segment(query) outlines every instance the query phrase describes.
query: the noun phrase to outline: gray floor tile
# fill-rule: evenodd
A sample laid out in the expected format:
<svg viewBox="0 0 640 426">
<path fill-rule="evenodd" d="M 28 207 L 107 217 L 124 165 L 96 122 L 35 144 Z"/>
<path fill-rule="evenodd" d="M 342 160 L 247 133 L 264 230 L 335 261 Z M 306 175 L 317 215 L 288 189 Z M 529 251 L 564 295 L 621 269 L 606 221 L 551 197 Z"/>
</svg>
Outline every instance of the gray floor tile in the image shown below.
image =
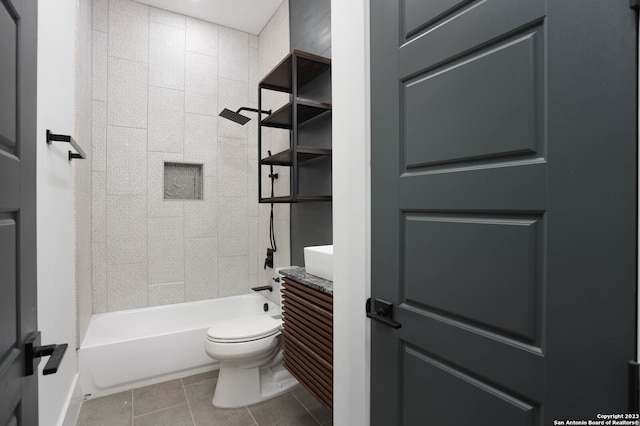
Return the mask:
<svg viewBox="0 0 640 426">
<path fill-rule="evenodd" d="M 100 425 L 105 426 L 131 426 L 132 416 L 132 390 L 104 397 L 88 400 L 83 402 L 77 424 L 79 426 L 96 426 Z"/>
<path fill-rule="evenodd" d="M 134 426 L 193 426 L 193 422 L 188 404 L 184 404 L 156 411 L 133 418 L 133 422 Z"/>
<path fill-rule="evenodd" d="M 212 405 L 212 399 L 217 379 L 212 379 L 185 386 L 185 389 L 196 426 L 223 426 L 249 426 L 255 423 L 246 407 L 234 409 L 223 409 L 217 408 Z"/>
<path fill-rule="evenodd" d="M 134 412 L 134 417 L 143 414 L 177 405 L 187 403 L 186 398 L 182 384 L 181 379 L 177 379 L 136 389 L 133 390 Z"/>
<path fill-rule="evenodd" d="M 186 386 L 203 381 L 212 379 L 218 377 L 219 370 L 210 371 L 190 376 L 182 378 L 183 385 Z"/>
<path fill-rule="evenodd" d="M 274 399 L 250 406 L 249 408 L 259 426 L 317 426 L 318 423 L 290 392 Z"/>
<path fill-rule="evenodd" d="M 312 395 L 302 386 L 299 386 L 291 392 L 298 400 L 311 414 L 321 425 L 332 420 L 332 414 Z"/>
</svg>

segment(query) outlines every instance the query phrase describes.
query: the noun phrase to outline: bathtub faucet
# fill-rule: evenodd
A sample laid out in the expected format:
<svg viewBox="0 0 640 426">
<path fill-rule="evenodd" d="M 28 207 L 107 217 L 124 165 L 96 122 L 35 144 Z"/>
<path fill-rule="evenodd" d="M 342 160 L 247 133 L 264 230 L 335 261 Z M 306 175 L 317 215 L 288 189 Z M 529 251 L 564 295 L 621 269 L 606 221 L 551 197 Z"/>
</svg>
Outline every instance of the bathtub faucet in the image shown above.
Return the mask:
<svg viewBox="0 0 640 426">
<path fill-rule="evenodd" d="M 259 291 L 268 290 L 271 292 L 273 291 L 273 287 L 269 285 L 265 286 L 261 286 L 252 288 L 250 289 L 254 291 Z"/>
</svg>

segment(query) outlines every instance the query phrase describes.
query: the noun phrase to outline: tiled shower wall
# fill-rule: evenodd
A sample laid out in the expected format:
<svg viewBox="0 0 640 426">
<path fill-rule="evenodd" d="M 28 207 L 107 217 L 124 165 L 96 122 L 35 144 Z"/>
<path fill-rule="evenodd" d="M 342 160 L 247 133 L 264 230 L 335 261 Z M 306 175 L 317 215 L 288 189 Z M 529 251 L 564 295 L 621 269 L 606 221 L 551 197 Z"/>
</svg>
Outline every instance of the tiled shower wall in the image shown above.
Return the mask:
<svg viewBox="0 0 640 426">
<path fill-rule="evenodd" d="M 289 1 L 285 0 L 265 26 L 258 38 L 258 74 L 260 80 L 278 64 L 289 52 Z M 266 255 L 266 248 L 270 246 L 269 237 L 269 204 L 258 204 L 258 279 L 260 283 L 268 283 L 274 286 L 274 292 L 265 295 L 280 304 L 280 284 L 270 280 L 274 270 L 263 268 Z M 290 266 L 290 204 L 274 204 L 274 225 L 277 250 L 274 256 L 274 267 Z M 261 158 L 268 156 L 267 150 L 277 153 L 289 147 L 289 130 L 263 128 Z M 255 131 L 256 135 L 249 138 L 254 145 L 250 148 L 250 155 L 253 159 L 251 165 L 255 167 L 251 171 L 251 189 L 250 196 L 257 197 L 258 186 L 257 151 L 257 125 L 251 125 L 250 134 Z M 283 93 L 263 90 L 262 108 L 276 110 L 289 101 L 289 95 Z M 274 167 L 274 172 L 279 173 L 279 178 L 275 181 L 274 190 L 275 195 L 289 195 L 289 167 Z M 262 179 L 262 195 L 267 198 L 270 194 L 269 167 L 261 167 Z M 257 83 L 250 99 L 257 106 Z"/>
<path fill-rule="evenodd" d="M 92 121 L 93 156 L 92 161 L 92 223 L 93 313 L 244 294 L 258 283 L 258 265 L 263 260 L 258 254 L 258 208 L 255 184 L 257 171 L 256 146 L 255 118 L 244 127 L 216 116 L 224 108 L 234 109 L 255 104 L 258 80 L 258 37 L 236 30 L 146 6 L 129 0 L 93 0 Z M 163 200 L 163 165 L 164 161 L 204 164 L 204 200 Z"/>
</svg>

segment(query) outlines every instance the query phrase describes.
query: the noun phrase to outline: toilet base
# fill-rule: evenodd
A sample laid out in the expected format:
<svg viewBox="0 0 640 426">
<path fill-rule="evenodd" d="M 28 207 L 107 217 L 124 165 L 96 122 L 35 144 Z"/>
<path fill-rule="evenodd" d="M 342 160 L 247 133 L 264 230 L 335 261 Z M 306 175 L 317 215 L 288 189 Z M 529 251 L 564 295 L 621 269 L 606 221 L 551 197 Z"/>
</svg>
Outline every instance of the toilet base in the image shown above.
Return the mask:
<svg viewBox="0 0 640 426">
<path fill-rule="evenodd" d="M 281 362 L 275 362 L 268 366 L 249 368 L 226 367 L 221 364 L 217 383 L 212 402 L 215 407 L 222 408 L 235 408 L 253 404 L 267 400 L 280 395 L 294 388 L 298 383 L 296 379 L 283 367 Z"/>
</svg>

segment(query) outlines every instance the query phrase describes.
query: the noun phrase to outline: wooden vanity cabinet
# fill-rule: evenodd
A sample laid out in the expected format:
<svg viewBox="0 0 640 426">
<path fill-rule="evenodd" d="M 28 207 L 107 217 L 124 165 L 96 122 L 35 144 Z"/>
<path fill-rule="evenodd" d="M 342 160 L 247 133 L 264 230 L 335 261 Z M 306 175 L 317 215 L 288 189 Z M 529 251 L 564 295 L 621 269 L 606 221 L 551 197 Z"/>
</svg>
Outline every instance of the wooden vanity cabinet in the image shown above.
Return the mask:
<svg viewBox="0 0 640 426">
<path fill-rule="evenodd" d="M 333 414 L 333 296 L 310 287 L 288 278 L 284 278 L 284 284 L 282 289 L 284 366 L 295 378 Z"/>
</svg>

